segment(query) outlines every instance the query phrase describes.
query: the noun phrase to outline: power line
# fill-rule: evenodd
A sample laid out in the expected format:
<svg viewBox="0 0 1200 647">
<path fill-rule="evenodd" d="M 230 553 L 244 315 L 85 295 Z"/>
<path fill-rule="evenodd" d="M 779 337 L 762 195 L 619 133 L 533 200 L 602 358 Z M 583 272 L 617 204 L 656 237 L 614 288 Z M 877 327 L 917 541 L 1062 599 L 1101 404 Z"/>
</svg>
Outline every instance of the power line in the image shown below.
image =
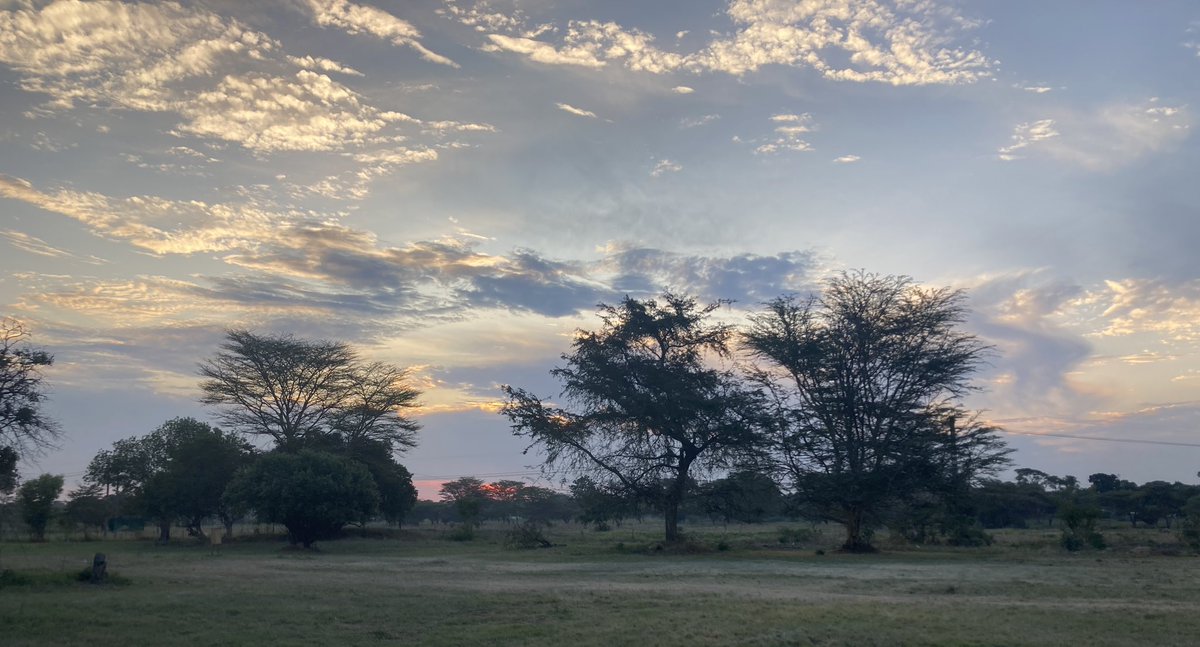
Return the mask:
<svg viewBox="0 0 1200 647">
<path fill-rule="evenodd" d="M 1191 443 L 1168 441 L 1162 441 L 1139 439 L 1086 436 L 1056 433 L 1042 432 L 1022 432 L 1006 430 L 1000 430 L 1002 433 L 1038 437 L 1051 437 L 1123 443 L 1142 444 L 1200 448 L 1200 443 Z"/>
</svg>

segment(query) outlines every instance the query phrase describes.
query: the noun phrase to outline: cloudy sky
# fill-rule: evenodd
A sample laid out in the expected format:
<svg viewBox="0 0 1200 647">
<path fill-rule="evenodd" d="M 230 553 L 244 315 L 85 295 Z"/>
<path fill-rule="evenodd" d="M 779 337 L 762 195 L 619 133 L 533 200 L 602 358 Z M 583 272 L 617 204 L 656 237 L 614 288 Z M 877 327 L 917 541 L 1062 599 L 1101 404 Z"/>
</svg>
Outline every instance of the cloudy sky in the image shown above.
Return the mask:
<svg viewBox="0 0 1200 647">
<path fill-rule="evenodd" d="M 970 404 L 1007 429 L 1017 464 L 1061 474 L 1120 473 L 1124 478 L 1196 481 L 1200 448 L 1062 437 L 1200 444 L 1200 150 L 1195 133 L 1200 105 L 1200 5 L 1190 2 L 875 0 L 443 0 L 145 3 L 0 0 L 0 312 L 23 319 L 55 357 L 52 410 L 68 433 L 62 447 L 24 469 L 79 474 L 95 451 L 179 415 L 210 416 L 197 402 L 196 363 L 212 354 L 227 326 L 351 341 L 367 356 L 409 366 L 424 395 L 422 445 L 403 460 L 425 482 L 464 475 L 532 477 L 535 462 L 494 411 L 501 383 L 557 394 L 548 376 L 576 327 L 593 327 L 595 303 L 672 290 L 737 302 L 722 315 L 734 319 L 783 292 L 806 292 L 840 269 L 861 268 L 969 291 L 973 330 L 998 349 Z"/>
</svg>

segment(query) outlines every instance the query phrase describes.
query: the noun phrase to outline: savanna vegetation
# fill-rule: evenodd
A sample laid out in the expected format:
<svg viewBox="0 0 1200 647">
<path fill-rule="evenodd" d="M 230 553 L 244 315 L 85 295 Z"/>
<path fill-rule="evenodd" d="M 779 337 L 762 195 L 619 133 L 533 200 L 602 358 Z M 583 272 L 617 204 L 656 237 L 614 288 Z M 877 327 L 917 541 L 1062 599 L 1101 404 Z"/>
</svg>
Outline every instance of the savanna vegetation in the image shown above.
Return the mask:
<svg viewBox="0 0 1200 647">
<path fill-rule="evenodd" d="M 180 417 L 100 451 L 75 485 L 51 474 L 19 481 L 20 458 L 52 447 L 60 429 L 42 412 L 50 354 L 29 344 L 29 332 L 18 322 L 5 319 L 0 346 L 0 630 L 6 644 L 196 641 L 242 644 L 398 641 L 428 644 L 533 644 L 645 642 L 649 644 L 1043 644 L 1064 642 L 1186 644 L 1199 625 L 1200 486 L 1159 481 L 1138 484 L 1104 472 L 1080 480 L 1021 467 L 1002 480 L 1011 458 L 996 429 L 962 403 L 990 349 L 961 328 L 967 314 L 963 293 L 860 272 L 834 277 L 819 296 L 775 298 L 739 327 L 718 318 L 726 304 L 672 294 L 599 306 L 597 328 L 579 331 L 552 376 L 562 384 L 558 395 L 505 386 L 503 416 L 543 459 L 548 478 L 539 484 L 465 476 L 443 484 L 438 500 L 418 501 L 410 470 L 399 461 L 419 439 L 413 413 L 420 397 L 403 368 L 366 359 L 346 343 L 234 330 L 200 369 L 199 394 L 220 426 Z M 106 553 L 114 574 L 101 589 L 78 583 L 92 553 Z"/>
</svg>

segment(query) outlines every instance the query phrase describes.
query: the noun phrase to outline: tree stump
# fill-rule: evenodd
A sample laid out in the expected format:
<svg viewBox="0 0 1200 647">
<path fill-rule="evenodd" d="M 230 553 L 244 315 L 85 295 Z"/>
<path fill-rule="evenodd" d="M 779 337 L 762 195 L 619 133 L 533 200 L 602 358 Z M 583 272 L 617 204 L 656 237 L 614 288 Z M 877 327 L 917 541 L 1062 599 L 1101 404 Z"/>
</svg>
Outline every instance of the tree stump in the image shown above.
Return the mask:
<svg viewBox="0 0 1200 647">
<path fill-rule="evenodd" d="M 101 553 L 95 553 L 93 560 L 90 582 L 95 583 L 100 583 L 106 580 L 107 574 L 107 560 L 105 554 Z"/>
</svg>

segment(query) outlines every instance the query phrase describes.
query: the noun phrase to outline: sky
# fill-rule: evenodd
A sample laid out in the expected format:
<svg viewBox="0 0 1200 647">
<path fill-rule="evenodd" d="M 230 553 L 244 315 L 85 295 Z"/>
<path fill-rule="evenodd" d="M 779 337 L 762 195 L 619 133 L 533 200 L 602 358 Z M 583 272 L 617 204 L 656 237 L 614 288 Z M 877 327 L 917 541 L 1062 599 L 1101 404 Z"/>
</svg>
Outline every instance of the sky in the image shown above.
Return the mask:
<svg viewBox="0 0 1200 647">
<path fill-rule="evenodd" d="M 406 366 L 422 394 L 420 446 L 402 458 L 429 497 L 440 481 L 468 475 L 555 484 L 538 476 L 538 461 L 497 412 L 501 383 L 558 396 L 550 371 L 569 347 L 573 330 L 597 327 L 595 304 L 673 291 L 735 302 L 720 315 L 734 322 L 781 293 L 807 294 L 836 272 L 858 268 L 966 290 L 972 314 L 965 327 L 995 348 L 967 403 L 1006 431 L 1016 465 L 1081 477 L 1107 471 L 1132 480 L 1197 481 L 1200 446 L 1200 151 L 1195 134 L 1200 103 L 1200 5 L 1192 1 L 716 0 L 400 0 L 370 4 L 337 0 L 157 2 L 0 0 L 0 313 L 23 320 L 57 362 L 47 374 L 53 414 L 66 432 L 59 448 L 25 463 L 23 472 L 80 475 L 95 452 L 177 416 L 214 417 L 199 402 L 197 363 L 213 355 L 229 327 L 351 342 L 365 357 Z"/>
</svg>

